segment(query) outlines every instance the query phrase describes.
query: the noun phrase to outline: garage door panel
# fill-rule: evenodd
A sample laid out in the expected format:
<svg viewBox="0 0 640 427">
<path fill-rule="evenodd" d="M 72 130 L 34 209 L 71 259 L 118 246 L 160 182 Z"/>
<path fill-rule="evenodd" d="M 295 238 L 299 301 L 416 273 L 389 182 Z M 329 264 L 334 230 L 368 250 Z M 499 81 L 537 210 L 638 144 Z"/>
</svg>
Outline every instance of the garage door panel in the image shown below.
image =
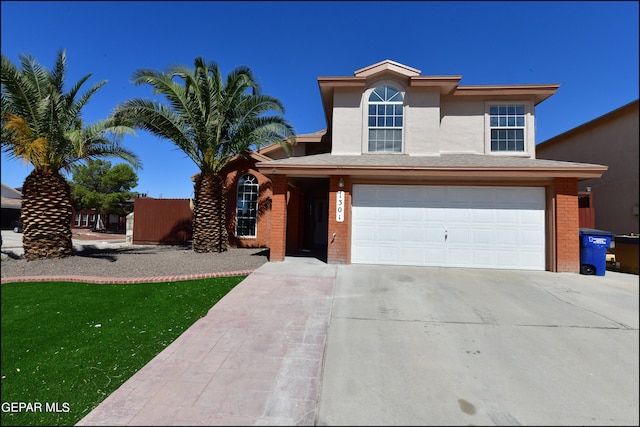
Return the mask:
<svg viewBox="0 0 640 427">
<path fill-rule="evenodd" d="M 352 203 L 352 262 L 415 265 L 461 266 L 515 269 L 519 268 L 545 270 L 545 188 L 513 187 L 432 186 L 388 186 L 354 185 Z"/>
<path fill-rule="evenodd" d="M 399 256 L 398 264 L 403 265 L 421 265 L 425 262 L 425 258 L 424 251 L 422 246 L 411 245 L 407 245 L 400 248 L 398 252 Z"/>
<path fill-rule="evenodd" d="M 493 209 L 480 208 L 482 209 L 475 209 L 471 211 L 471 221 L 475 224 L 489 224 L 493 225 L 495 222 L 495 213 Z"/>
<path fill-rule="evenodd" d="M 391 265 L 397 265 L 399 260 L 398 257 L 398 246 L 392 245 L 394 246 L 384 245 L 378 245 L 378 251 L 376 263 L 380 263 L 385 262 L 387 259 Z"/>
<path fill-rule="evenodd" d="M 437 227 L 429 227 L 425 225 L 424 230 L 424 239 L 425 243 L 429 244 L 433 244 L 435 243 L 443 245 L 445 241 L 445 228 L 441 226 L 441 227 L 435 226 Z"/>
<path fill-rule="evenodd" d="M 397 226 L 393 224 L 387 224 L 381 225 L 378 229 L 378 234 L 377 239 L 381 242 L 397 242 L 398 244 L 402 242 L 401 234 L 398 233 Z"/>
<path fill-rule="evenodd" d="M 382 207 L 378 208 L 378 212 L 377 219 L 381 221 L 390 221 L 397 222 L 400 218 L 400 207 Z"/>
<path fill-rule="evenodd" d="M 448 246 L 452 247 L 457 244 L 463 244 L 468 245 L 471 241 L 471 230 L 467 227 L 463 228 L 459 227 L 450 227 L 447 231 L 447 237 L 446 242 Z"/>
<path fill-rule="evenodd" d="M 401 220 L 404 222 L 415 222 L 420 223 L 424 220 L 423 216 L 424 214 L 424 210 L 417 206 L 411 206 L 401 210 Z"/>
<path fill-rule="evenodd" d="M 538 247 L 544 243 L 544 234 L 540 230 L 532 229 L 524 229 L 520 231 L 521 240 L 520 238 L 521 246 L 529 246 Z"/>
<path fill-rule="evenodd" d="M 352 263 L 376 263 L 377 257 L 377 252 L 376 245 L 371 244 L 369 245 L 363 243 L 357 246 L 359 247 L 352 249 Z"/>
<path fill-rule="evenodd" d="M 485 245 L 488 247 L 490 247 L 494 241 L 494 231 L 491 229 L 486 229 L 476 228 L 471 230 L 471 240 L 474 245 Z"/>
<path fill-rule="evenodd" d="M 401 241 L 405 244 L 411 245 L 413 243 L 419 243 L 420 245 L 424 244 L 425 240 L 424 235 L 424 230 L 417 225 L 413 225 L 412 227 L 405 227 L 401 228 L 399 233 Z"/>
</svg>

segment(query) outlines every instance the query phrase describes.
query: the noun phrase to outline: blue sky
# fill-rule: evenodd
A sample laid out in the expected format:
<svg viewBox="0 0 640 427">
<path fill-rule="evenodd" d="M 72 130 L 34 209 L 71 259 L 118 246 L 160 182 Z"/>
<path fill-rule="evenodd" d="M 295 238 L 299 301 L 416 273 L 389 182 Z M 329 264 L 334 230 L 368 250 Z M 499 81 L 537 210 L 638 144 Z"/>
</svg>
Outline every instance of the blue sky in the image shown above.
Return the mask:
<svg viewBox="0 0 640 427">
<path fill-rule="evenodd" d="M 129 83 L 134 70 L 141 68 L 162 70 L 173 63 L 191 66 L 198 55 L 218 63 L 224 75 L 240 64 L 250 66 L 267 94 L 280 98 L 286 107 L 286 117 L 299 133 L 310 133 L 326 127 L 317 82 L 317 76 L 346 76 L 363 67 L 388 59 L 422 70 L 422 75 L 462 75 L 461 85 L 530 84 L 560 83 L 557 93 L 536 107 L 536 139 L 538 143 L 589 121 L 638 98 L 639 64 L 638 2 L 528 2 L 440 2 L 358 1 L 354 2 L 288 1 L 279 2 L 97 1 L 1 1 L 1 53 L 18 65 L 18 54 L 31 54 L 49 70 L 53 65 L 57 50 L 67 50 L 67 83 L 74 83 L 87 74 L 93 74 L 85 89 L 102 80 L 108 80 L 83 111 L 86 123 L 106 117 L 118 103 L 134 97 L 150 97 L 150 88 Z M 194 193 L 190 176 L 199 170 L 170 142 L 139 131 L 137 137 L 125 137 L 124 144 L 143 159 L 137 190 L 151 197 L 188 198 Z M 2 156 L 1 182 L 13 187 L 21 187 L 31 168 Z"/>
</svg>

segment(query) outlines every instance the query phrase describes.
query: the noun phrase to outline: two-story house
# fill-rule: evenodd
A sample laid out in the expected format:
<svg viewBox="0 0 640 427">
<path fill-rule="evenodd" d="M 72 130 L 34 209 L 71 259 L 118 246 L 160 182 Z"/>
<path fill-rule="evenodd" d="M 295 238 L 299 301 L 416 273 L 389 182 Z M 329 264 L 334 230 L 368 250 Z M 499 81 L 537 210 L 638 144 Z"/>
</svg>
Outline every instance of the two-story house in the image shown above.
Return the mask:
<svg viewBox="0 0 640 427">
<path fill-rule="evenodd" d="M 608 169 L 603 165 L 535 159 L 535 106 L 555 93 L 559 84 L 480 86 L 459 86 L 461 76 L 422 76 L 419 70 L 388 60 L 355 71 L 353 76 L 317 78 L 328 128 L 312 134 L 298 135 L 295 150 L 289 157 L 278 144 L 264 147 L 230 164 L 226 171 L 228 231 L 233 247 L 270 247 L 270 261 L 282 261 L 286 255 L 310 254 L 331 263 L 352 263 L 541 270 L 578 273 L 580 264 L 578 204 L 578 180 L 598 178 Z"/>
<path fill-rule="evenodd" d="M 461 76 L 422 76 L 420 70 L 387 60 L 355 71 L 353 76 L 319 77 L 318 81 L 327 124 L 326 131 L 299 136 L 299 144 L 293 156 L 287 157 L 275 146 L 265 147 L 255 154 L 273 159 L 256 162 L 258 174 L 270 178 L 270 211 L 267 237 L 272 261 L 284 260 L 285 254 L 316 250 L 325 251 L 328 263 L 352 263 L 544 270 L 563 272 L 579 272 L 578 180 L 600 177 L 608 167 L 600 165 L 535 159 L 535 106 L 555 93 L 559 84 L 480 86 L 459 86 Z M 245 176 L 238 194 L 248 191 Z"/>
</svg>

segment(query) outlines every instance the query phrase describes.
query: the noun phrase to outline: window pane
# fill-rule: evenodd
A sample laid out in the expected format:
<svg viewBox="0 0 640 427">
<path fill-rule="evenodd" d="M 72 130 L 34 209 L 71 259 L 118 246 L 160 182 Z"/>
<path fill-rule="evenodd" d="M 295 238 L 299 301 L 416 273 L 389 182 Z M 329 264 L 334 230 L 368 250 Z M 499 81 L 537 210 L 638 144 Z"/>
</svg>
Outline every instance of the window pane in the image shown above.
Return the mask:
<svg viewBox="0 0 640 427">
<path fill-rule="evenodd" d="M 516 108 L 516 114 L 520 115 L 524 115 L 524 105 L 517 105 Z"/>
<path fill-rule="evenodd" d="M 378 115 L 384 115 L 385 113 L 385 105 L 378 105 L 377 107 L 378 111 Z"/>
<path fill-rule="evenodd" d="M 516 121 L 515 118 L 516 117 L 508 117 L 508 126 L 511 127 L 515 126 Z"/>
<path fill-rule="evenodd" d="M 506 117 L 499 117 L 499 126 L 504 127 L 502 126 L 506 126 Z"/>
<path fill-rule="evenodd" d="M 499 107 L 495 105 L 491 105 L 493 106 L 490 106 L 490 115 L 497 115 L 499 113 L 498 108 Z"/>
<path fill-rule="evenodd" d="M 369 106 L 369 115 L 375 115 L 376 111 L 376 106 L 371 104 Z"/>
<path fill-rule="evenodd" d="M 376 125 L 376 121 L 375 117 L 369 117 L 368 124 L 370 126 L 374 126 Z"/>
<path fill-rule="evenodd" d="M 393 106 L 395 107 L 395 109 L 394 111 L 395 115 L 402 115 L 402 111 L 403 107 L 401 104 L 397 104 Z"/>
<path fill-rule="evenodd" d="M 514 105 L 509 105 L 508 108 L 508 114 L 511 115 L 515 115 L 516 113 L 516 106 Z"/>
<path fill-rule="evenodd" d="M 516 126 L 524 126 L 524 117 L 516 117 Z"/>
<path fill-rule="evenodd" d="M 499 109 L 499 114 L 502 115 L 506 115 L 507 113 L 507 107 L 503 105 L 502 105 L 498 107 Z"/>
<path fill-rule="evenodd" d="M 383 98 L 380 94 L 384 91 L 382 87 L 379 87 L 374 90 L 370 96 L 369 101 L 374 101 L 374 102 L 383 100 Z"/>
<path fill-rule="evenodd" d="M 258 187 L 257 178 L 250 173 L 241 177 L 238 183 L 238 190 L 236 208 L 236 236 L 241 237 L 254 237 L 256 233 L 258 198 Z"/>
<path fill-rule="evenodd" d="M 394 120 L 394 126 L 397 127 L 402 127 L 402 117 L 396 117 Z"/>
</svg>

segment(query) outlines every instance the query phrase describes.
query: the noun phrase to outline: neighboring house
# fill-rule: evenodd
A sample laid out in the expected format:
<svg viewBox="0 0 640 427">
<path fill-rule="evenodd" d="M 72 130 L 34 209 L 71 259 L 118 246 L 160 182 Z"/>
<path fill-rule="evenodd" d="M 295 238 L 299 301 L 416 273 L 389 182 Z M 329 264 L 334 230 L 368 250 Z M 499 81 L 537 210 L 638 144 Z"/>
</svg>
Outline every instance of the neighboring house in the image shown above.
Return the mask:
<svg viewBox="0 0 640 427">
<path fill-rule="evenodd" d="M 96 209 L 91 209 L 74 206 L 71 222 L 71 229 L 89 229 L 103 231 L 124 232 L 126 227 L 126 214 L 98 214 Z"/>
<path fill-rule="evenodd" d="M 605 164 L 610 168 L 598 179 L 589 179 L 579 182 L 579 191 L 584 192 L 591 191 L 595 216 L 595 228 L 612 232 L 619 235 L 639 233 L 639 175 L 640 171 L 639 160 L 639 101 L 635 100 L 621 107 L 541 143 L 536 146 L 537 158 L 581 162 Z"/>
<path fill-rule="evenodd" d="M 355 71 L 353 76 L 317 78 L 327 124 L 326 131 L 297 137 L 300 143 L 292 157 L 287 157 L 275 146 L 263 148 L 256 153 L 274 159 L 261 161 L 242 171 L 261 179 L 270 178 L 270 210 L 267 237 L 271 261 L 282 261 L 287 254 L 316 252 L 330 263 L 358 263 L 543 270 L 577 273 L 580 268 L 578 210 L 578 180 L 599 178 L 608 168 L 602 165 L 536 159 L 535 106 L 555 93 L 559 86 L 551 84 L 460 86 L 461 76 L 422 76 L 420 70 L 387 60 Z M 237 192 L 239 201 L 246 190 L 230 187 L 230 193 Z M 256 217 L 249 208 L 242 221 Z M 258 214 L 256 236 L 261 236 Z"/>
<path fill-rule="evenodd" d="M 21 209 L 21 202 L 22 196 L 21 192 L 2 183 L 1 186 L 1 229 L 13 229 L 15 221 L 19 220 Z"/>
</svg>

